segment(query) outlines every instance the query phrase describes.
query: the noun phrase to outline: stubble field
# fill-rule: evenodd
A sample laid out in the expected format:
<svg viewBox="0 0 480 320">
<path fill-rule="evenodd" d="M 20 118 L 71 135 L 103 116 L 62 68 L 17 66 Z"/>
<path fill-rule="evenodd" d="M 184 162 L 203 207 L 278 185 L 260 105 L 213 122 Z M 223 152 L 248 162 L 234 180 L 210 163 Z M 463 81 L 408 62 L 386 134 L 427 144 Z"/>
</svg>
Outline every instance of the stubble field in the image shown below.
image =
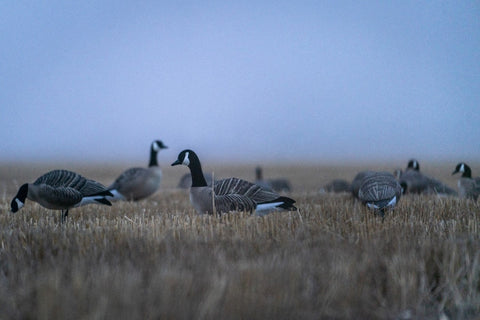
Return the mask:
<svg viewBox="0 0 480 320">
<path fill-rule="evenodd" d="M 241 212 L 217 217 L 195 215 L 186 191 L 174 188 L 187 169 L 163 165 L 164 177 L 162 190 L 150 199 L 134 203 L 115 203 L 113 207 L 91 205 L 70 210 L 68 222 L 61 225 L 59 211 L 47 210 L 27 200 L 25 207 L 15 215 L 9 212 L 9 203 L 22 183 L 31 182 L 50 169 L 66 168 L 108 185 L 128 166 L 106 166 L 3 164 L 0 169 L 0 319 L 320 319 L 477 319 L 480 313 L 480 206 L 478 202 L 430 196 L 404 196 L 394 211 L 383 220 L 354 201 L 349 194 L 323 194 L 317 190 L 332 178 L 352 179 L 357 171 L 371 168 L 392 171 L 397 167 L 385 166 L 304 166 L 298 165 L 264 166 L 264 177 L 288 177 L 293 185 L 293 192 L 288 195 L 297 200 L 298 211 L 273 214 L 258 218 Z M 215 166 L 215 178 L 235 176 L 254 180 L 254 165 Z M 425 172 L 456 188 L 456 178 L 450 175 L 456 163 L 432 165 Z M 211 172 L 213 167 L 206 166 L 205 171 Z"/>
</svg>

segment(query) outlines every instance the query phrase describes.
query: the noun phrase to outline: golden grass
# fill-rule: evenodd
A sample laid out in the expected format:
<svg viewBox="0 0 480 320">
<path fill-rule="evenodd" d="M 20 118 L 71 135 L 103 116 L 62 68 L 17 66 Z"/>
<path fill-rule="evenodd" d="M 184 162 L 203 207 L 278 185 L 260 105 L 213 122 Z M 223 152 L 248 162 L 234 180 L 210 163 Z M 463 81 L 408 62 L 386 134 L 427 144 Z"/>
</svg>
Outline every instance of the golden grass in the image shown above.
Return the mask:
<svg viewBox="0 0 480 320">
<path fill-rule="evenodd" d="M 94 205 L 71 209 L 67 224 L 59 224 L 60 213 L 29 202 L 16 215 L 8 212 L 10 201 L 21 183 L 31 181 L 51 168 L 5 165 L 0 171 L 1 210 L 0 221 L 0 318 L 32 318 L 39 319 L 68 318 L 162 319 L 317 319 L 322 318 L 345 319 L 436 319 L 441 315 L 457 319 L 473 319 L 480 314 L 480 238 L 479 203 L 459 199 L 412 196 L 402 198 L 396 210 L 382 220 L 346 195 L 321 194 L 316 191 L 332 177 L 350 178 L 361 168 L 352 166 L 340 168 L 291 166 L 265 168 L 265 175 L 287 176 L 292 181 L 299 210 L 260 217 L 239 213 L 217 217 L 196 215 L 190 205 L 186 191 L 174 189 L 178 179 L 187 170 L 164 168 L 164 189 L 150 199 L 135 203 L 117 203 L 112 207 Z M 108 185 L 122 169 L 114 167 L 80 167 L 72 169 Z M 220 167 L 214 176 L 236 176 L 253 179 L 253 165 L 233 168 Z M 452 168 L 439 166 L 440 178 L 453 186 L 456 181 L 448 175 Z"/>
</svg>

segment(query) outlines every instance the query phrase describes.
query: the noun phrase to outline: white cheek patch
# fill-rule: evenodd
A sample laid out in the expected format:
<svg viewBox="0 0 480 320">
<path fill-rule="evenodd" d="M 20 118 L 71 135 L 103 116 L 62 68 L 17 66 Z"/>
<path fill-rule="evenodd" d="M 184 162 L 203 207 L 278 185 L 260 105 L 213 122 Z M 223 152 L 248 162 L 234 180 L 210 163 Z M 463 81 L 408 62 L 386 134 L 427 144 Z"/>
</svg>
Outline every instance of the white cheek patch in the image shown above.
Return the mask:
<svg viewBox="0 0 480 320">
<path fill-rule="evenodd" d="M 24 203 L 17 198 L 18 199 L 15 199 L 16 204 L 17 202 L 18 210 L 22 208 L 24 205 Z"/>
<path fill-rule="evenodd" d="M 157 142 L 154 142 L 153 145 L 153 150 L 157 152 L 160 150 L 160 147 Z"/>
<path fill-rule="evenodd" d="M 465 168 L 463 162 L 460 167 L 459 172 L 464 173 L 465 172 Z"/>
<path fill-rule="evenodd" d="M 189 166 L 190 162 L 189 157 L 189 152 L 186 152 L 185 155 L 184 159 L 182 163 L 183 165 L 188 166 Z"/>
</svg>

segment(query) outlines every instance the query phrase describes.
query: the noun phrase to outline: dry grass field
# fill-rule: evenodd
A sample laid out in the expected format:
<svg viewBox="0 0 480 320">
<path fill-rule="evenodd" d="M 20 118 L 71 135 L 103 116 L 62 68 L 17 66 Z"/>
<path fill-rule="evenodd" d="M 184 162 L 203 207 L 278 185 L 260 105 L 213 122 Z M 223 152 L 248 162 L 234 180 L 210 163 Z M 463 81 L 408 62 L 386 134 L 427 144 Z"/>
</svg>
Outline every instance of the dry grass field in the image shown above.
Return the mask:
<svg viewBox="0 0 480 320">
<path fill-rule="evenodd" d="M 347 194 L 321 194 L 317 190 L 332 178 L 352 179 L 356 172 L 368 168 L 361 166 L 264 166 L 265 177 L 284 176 L 292 181 L 294 191 L 290 196 L 297 200 L 298 211 L 272 214 L 264 217 L 257 217 L 242 213 L 230 214 L 218 217 L 196 215 L 190 205 L 187 191 L 174 188 L 187 169 L 164 165 L 163 189 L 152 198 L 135 203 L 117 203 L 112 207 L 92 205 L 70 210 L 68 223 L 60 224 L 60 212 L 45 209 L 30 201 L 16 214 L 9 213 L 9 204 L 19 186 L 54 168 L 67 168 L 108 185 L 126 167 L 102 165 L 98 166 L 3 164 L 0 169 L 0 319 L 327 319 L 478 319 L 480 314 L 480 202 L 422 196 L 404 196 L 396 209 L 382 220 L 356 202 Z M 456 188 L 456 178 L 450 175 L 456 163 L 433 165 L 423 164 L 422 170 Z M 255 165 L 216 166 L 215 177 L 235 176 L 253 180 Z M 393 171 L 396 167 L 369 166 Z M 474 172 L 480 166 L 472 164 Z"/>
</svg>

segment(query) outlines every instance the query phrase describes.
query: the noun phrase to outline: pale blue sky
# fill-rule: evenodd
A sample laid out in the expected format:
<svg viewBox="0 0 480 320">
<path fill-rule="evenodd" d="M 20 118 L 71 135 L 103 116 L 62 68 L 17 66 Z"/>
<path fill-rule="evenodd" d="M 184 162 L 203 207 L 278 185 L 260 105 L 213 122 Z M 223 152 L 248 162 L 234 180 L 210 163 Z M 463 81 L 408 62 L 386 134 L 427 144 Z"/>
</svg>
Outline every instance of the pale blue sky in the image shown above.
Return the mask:
<svg viewBox="0 0 480 320">
<path fill-rule="evenodd" d="M 55 159 L 145 161 L 150 141 L 161 138 L 170 148 L 160 162 L 171 162 L 182 149 L 191 148 L 208 159 L 246 159 L 250 161 L 275 160 L 398 159 L 404 164 L 409 158 L 451 160 L 480 160 L 480 1 L 271 1 L 11 1 L 2 3 L 0 11 L 0 112 L 1 160 L 51 160 Z"/>
</svg>

